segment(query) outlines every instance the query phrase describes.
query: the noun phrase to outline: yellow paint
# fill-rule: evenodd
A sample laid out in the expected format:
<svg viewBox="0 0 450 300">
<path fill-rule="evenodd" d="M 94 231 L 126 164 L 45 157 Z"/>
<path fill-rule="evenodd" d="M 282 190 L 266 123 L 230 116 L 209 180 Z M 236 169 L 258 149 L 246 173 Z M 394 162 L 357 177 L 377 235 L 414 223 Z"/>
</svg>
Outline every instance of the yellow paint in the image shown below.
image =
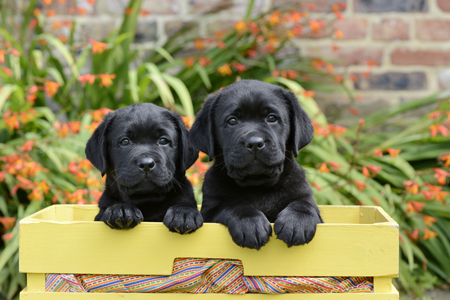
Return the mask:
<svg viewBox="0 0 450 300">
<path fill-rule="evenodd" d="M 45 274 L 41 273 L 28 273 L 27 276 L 27 287 L 28 291 L 45 291 Z"/>
<path fill-rule="evenodd" d="M 398 300 L 399 296 L 397 290 L 392 285 L 392 291 L 388 293 L 364 293 L 320 294 L 281 294 L 275 295 L 253 294 L 238 295 L 218 294 L 178 294 L 168 293 L 164 294 L 126 293 L 49 293 L 45 292 L 41 293 L 33 293 L 26 290 L 22 291 L 20 295 L 20 300 L 149 300 L 147 299 L 156 300 L 237 300 L 293 300 L 297 299 L 306 300 Z"/>
<path fill-rule="evenodd" d="M 28 278 L 34 273 L 134 274 L 161 275 L 171 274 L 173 261 L 177 257 L 186 257 L 239 259 L 243 262 L 245 275 L 264 276 L 376 276 L 375 285 L 376 293 L 366 294 L 301 295 L 303 299 L 398 299 L 398 292 L 392 289 L 391 278 L 398 277 L 398 225 L 379 207 L 339 206 L 320 206 L 325 223 L 318 225 L 317 233 L 312 242 L 307 245 L 288 248 L 283 242 L 272 236 L 268 244 L 258 251 L 239 247 L 233 243 L 226 227 L 219 224 L 206 224 L 193 234 L 183 236 L 169 231 L 161 222 L 144 222 L 133 229 L 124 231 L 112 230 L 101 222 L 92 221 L 98 210 L 96 206 L 66 205 L 58 205 L 49 207 L 22 220 L 20 224 L 20 271 L 29 273 Z M 21 299 L 107 299 L 101 294 L 57 297 L 50 293 L 35 294 L 36 284 L 32 290 L 22 292 Z M 185 299 L 189 297 L 202 297 L 206 299 L 230 296 L 216 294 L 208 296 L 198 295 L 150 294 L 158 299 Z M 110 299 L 143 299 L 143 295 L 120 294 L 120 297 L 109 294 Z M 261 299 L 265 295 L 244 295 L 244 299 Z M 282 295 L 283 299 L 299 295 Z"/>
</svg>

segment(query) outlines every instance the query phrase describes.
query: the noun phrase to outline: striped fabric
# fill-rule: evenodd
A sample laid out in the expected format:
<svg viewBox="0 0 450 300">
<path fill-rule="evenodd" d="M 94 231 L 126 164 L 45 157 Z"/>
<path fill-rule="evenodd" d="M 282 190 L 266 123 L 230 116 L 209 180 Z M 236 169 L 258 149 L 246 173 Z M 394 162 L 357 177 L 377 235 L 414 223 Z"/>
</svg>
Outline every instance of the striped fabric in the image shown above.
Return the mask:
<svg viewBox="0 0 450 300">
<path fill-rule="evenodd" d="M 147 293 L 151 292 L 174 293 L 178 292 L 189 293 L 219 293 L 236 294 L 255 293 L 268 294 L 291 293 L 352 293 L 373 292 L 373 284 L 371 278 L 361 277 L 278 277 L 256 276 L 244 276 L 242 262 L 237 260 L 203 259 L 175 259 L 172 274 L 165 276 L 125 275 L 57 274 L 46 274 L 46 292 L 81 292 L 104 293 Z"/>
</svg>

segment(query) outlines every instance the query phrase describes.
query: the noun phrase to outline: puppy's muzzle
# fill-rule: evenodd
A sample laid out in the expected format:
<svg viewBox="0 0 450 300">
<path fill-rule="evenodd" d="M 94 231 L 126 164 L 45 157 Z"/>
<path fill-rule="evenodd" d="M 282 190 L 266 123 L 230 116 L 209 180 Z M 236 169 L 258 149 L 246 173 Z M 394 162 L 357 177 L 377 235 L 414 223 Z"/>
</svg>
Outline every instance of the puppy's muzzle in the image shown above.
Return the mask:
<svg viewBox="0 0 450 300">
<path fill-rule="evenodd" d="M 254 153 L 261 151 L 265 146 L 264 139 L 260 137 L 253 136 L 251 137 L 246 139 L 245 144 L 246 149 L 251 152 Z"/>
<path fill-rule="evenodd" d="M 151 171 L 155 169 L 156 166 L 156 162 L 151 158 L 143 158 L 138 161 L 138 166 L 140 170 L 146 173 Z"/>
</svg>

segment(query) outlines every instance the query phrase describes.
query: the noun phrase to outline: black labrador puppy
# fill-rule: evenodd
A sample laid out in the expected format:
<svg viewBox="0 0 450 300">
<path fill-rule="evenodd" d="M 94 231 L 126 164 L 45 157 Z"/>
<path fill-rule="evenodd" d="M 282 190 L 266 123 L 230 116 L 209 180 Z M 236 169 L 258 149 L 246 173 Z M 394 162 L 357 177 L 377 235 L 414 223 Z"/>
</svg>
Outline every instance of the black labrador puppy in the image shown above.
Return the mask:
<svg viewBox="0 0 450 300">
<path fill-rule="evenodd" d="M 143 103 L 121 108 L 107 115 L 88 141 L 85 151 L 87 157 L 95 167 L 101 171 L 102 176 L 106 175 L 106 183 L 105 190 L 99 201 L 100 213 L 95 217 L 95 221 L 103 221 L 110 227 L 114 229 L 126 229 L 135 227 L 142 221 L 161 221 L 172 231 L 183 233 L 193 232 L 203 225 L 203 219 L 197 208 L 192 186 L 185 176 L 185 171 L 198 159 L 198 151 L 189 142 L 187 129 L 180 117 L 176 114 L 165 109 L 149 103 Z"/>
<path fill-rule="evenodd" d="M 292 157 L 297 157 L 298 151 L 312 141 L 314 129 L 309 118 L 293 93 L 271 84 L 254 80 L 241 80 L 208 97 L 197 117 L 189 134 L 193 144 L 208 155 L 210 159 L 215 159 L 213 165 L 206 173 L 203 186 L 203 202 L 201 212 L 205 222 L 216 222 L 227 226 L 234 242 L 239 246 L 258 249 L 266 244 L 272 234 L 271 222 L 275 222 L 274 227 L 275 234 L 289 246 L 300 245 L 310 242 L 315 235 L 317 223 L 323 223 L 319 210 L 312 197 L 312 191 L 306 180 L 304 170 Z"/>
</svg>

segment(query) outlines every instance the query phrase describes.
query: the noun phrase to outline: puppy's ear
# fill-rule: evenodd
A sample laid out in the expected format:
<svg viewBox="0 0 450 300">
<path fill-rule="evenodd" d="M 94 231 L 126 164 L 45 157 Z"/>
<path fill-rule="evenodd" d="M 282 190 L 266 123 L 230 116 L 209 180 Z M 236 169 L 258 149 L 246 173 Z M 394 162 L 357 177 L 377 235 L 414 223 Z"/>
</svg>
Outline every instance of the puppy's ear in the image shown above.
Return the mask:
<svg viewBox="0 0 450 300">
<path fill-rule="evenodd" d="M 196 116 L 196 119 L 192 127 L 189 132 L 189 136 L 192 143 L 196 147 L 201 151 L 207 154 L 210 161 L 214 158 L 214 142 L 215 138 L 213 121 L 214 123 L 214 108 L 215 104 L 220 97 L 220 92 L 208 96 L 204 103 L 203 107 Z"/>
<path fill-rule="evenodd" d="M 307 145 L 311 142 L 313 138 L 314 128 L 309 117 L 306 112 L 302 108 L 298 100 L 294 93 L 281 89 L 289 111 L 290 123 L 290 132 L 287 143 L 287 147 L 292 150 L 295 157 L 298 155 L 298 151 Z"/>
<path fill-rule="evenodd" d="M 97 128 L 87 143 L 85 150 L 86 157 L 95 167 L 101 171 L 102 178 L 105 175 L 107 167 L 106 165 L 107 145 L 106 135 L 109 125 L 114 117 L 114 113 L 109 113 L 104 117 L 103 121 Z"/>
<path fill-rule="evenodd" d="M 193 165 L 198 158 L 198 151 L 190 141 L 189 139 L 188 130 L 180 116 L 177 113 L 169 112 L 173 120 L 176 124 L 179 137 L 178 140 L 178 159 L 177 164 L 180 172 L 184 174 L 189 167 Z"/>
</svg>

